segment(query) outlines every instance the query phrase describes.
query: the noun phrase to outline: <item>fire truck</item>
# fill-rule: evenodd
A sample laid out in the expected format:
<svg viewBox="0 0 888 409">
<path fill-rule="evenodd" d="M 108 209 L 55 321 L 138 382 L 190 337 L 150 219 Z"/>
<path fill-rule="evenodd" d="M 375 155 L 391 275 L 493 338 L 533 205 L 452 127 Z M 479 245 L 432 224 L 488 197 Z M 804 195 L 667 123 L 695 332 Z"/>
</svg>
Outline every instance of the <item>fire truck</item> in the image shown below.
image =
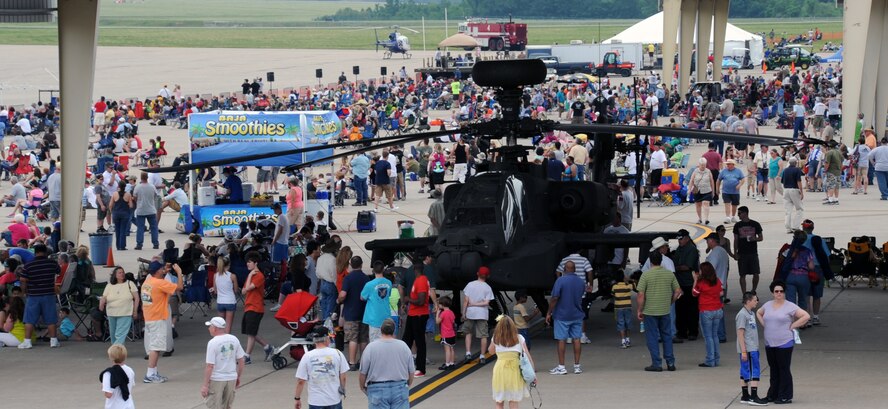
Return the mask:
<svg viewBox="0 0 888 409">
<path fill-rule="evenodd" d="M 476 39 L 482 50 L 499 51 L 509 50 L 512 51 L 519 51 L 524 50 L 527 44 L 527 24 L 523 23 L 515 23 L 510 18 L 508 22 L 491 22 L 487 19 L 477 18 L 473 18 L 458 24 L 458 32 L 468 35 Z"/>
</svg>

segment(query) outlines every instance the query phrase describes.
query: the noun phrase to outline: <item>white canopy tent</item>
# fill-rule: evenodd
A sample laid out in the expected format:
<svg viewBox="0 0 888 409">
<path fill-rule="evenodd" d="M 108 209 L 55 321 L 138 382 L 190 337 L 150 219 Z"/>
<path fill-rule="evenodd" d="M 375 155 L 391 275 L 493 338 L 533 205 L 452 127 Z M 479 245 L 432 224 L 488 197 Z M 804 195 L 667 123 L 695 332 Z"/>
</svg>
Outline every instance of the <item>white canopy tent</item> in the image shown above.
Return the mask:
<svg viewBox="0 0 888 409">
<path fill-rule="evenodd" d="M 644 43 L 663 44 L 663 25 L 664 13 L 660 12 L 635 24 L 616 35 L 602 42 L 603 44 L 622 43 Z M 752 62 L 757 65 L 761 64 L 764 57 L 764 47 L 762 41 L 762 37 L 746 31 L 728 23 L 726 31 L 724 50 L 724 56 L 733 56 L 732 50 L 736 48 L 749 48 Z M 710 45 L 712 42 L 713 33 L 710 33 Z M 711 45 L 709 50 L 711 55 L 712 50 Z M 696 42 L 696 32 L 694 36 Z"/>
</svg>

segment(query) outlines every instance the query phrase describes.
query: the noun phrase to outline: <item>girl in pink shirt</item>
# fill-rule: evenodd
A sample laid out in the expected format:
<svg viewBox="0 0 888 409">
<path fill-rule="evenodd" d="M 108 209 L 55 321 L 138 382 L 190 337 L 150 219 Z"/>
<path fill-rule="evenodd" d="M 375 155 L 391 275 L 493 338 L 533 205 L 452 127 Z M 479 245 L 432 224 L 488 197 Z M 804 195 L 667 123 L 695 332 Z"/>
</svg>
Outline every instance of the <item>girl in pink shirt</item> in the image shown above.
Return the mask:
<svg viewBox="0 0 888 409">
<path fill-rule="evenodd" d="M 438 311 L 436 315 L 436 322 L 440 328 L 440 332 L 441 342 L 443 346 L 445 355 L 445 361 L 438 370 L 449 370 L 455 368 L 455 353 L 454 348 L 456 341 L 455 320 L 455 316 L 450 307 L 452 302 L 450 298 L 446 296 L 438 299 Z"/>
</svg>

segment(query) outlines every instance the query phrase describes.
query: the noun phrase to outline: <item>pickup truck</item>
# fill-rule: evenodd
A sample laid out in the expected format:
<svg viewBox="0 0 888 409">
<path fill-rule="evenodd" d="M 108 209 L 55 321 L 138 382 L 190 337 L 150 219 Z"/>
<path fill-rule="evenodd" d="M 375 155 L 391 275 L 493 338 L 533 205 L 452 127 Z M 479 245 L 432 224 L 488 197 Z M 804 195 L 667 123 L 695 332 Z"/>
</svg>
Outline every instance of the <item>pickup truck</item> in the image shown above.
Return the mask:
<svg viewBox="0 0 888 409">
<path fill-rule="evenodd" d="M 590 64 L 587 62 L 564 62 L 559 59 L 559 57 L 548 55 L 550 56 L 542 56 L 537 58 L 543 61 L 547 69 L 554 69 L 558 75 L 563 75 L 577 73 L 591 73 Z"/>
</svg>

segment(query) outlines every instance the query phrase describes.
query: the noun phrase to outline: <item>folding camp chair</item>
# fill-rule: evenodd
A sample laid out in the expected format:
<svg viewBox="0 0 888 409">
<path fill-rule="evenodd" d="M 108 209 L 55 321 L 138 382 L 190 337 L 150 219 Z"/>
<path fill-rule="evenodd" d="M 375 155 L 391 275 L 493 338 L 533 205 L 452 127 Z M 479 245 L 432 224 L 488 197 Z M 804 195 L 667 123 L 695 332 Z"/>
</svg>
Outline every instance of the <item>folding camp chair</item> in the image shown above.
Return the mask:
<svg viewBox="0 0 888 409">
<path fill-rule="evenodd" d="M 211 298 L 208 287 L 208 274 L 206 266 L 202 266 L 191 274 L 190 280 L 187 280 L 184 290 L 184 302 L 188 305 L 181 315 L 184 316 L 185 312 L 192 311 L 189 318 L 193 319 L 195 312 L 198 310 L 202 312 L 204 317 L 208 317 L 207 312 L 210 308 Z"/>
<path fill-rule="evenodd" d="M 848 244 L 847 251 L 846 263 L 840 273 L 842 287 L 853 286 L 857 281 L 861 281 L 865 277 L 869 279 L 869 287 L 874 287 L 876 269 L 878 264 L 878 258 L 875 253 L 875 237 L 862 236 L 860 237 L 853 237 Z"/>
</svg>

